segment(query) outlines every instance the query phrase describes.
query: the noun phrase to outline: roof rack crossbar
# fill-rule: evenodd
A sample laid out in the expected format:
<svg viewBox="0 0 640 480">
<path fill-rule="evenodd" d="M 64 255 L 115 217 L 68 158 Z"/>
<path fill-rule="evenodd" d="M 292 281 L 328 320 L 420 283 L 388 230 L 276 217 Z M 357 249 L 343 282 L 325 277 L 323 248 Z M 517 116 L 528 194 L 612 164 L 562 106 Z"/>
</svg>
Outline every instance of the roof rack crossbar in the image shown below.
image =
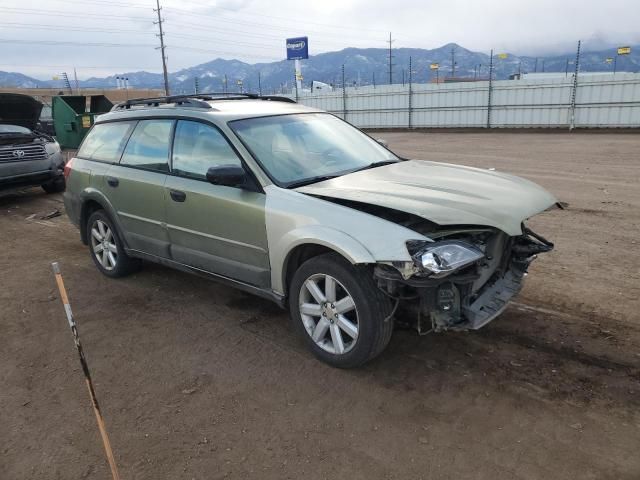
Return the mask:
<svg viewBox="0 0 640 480">
<path fill-rule="evenodd" d="M 268 95 L 261 95 L 253 93 L 248 93 L 212 92 L 214 93 L 178 95 L 144 98 L 138 98 L 126 100 L 115 105 L 111 110 L 118 110 L 129 109 L 133 106 L 141 106 L 156 107 L 162 104 L 170 104 L 174 103 L 180 105 L 208 109 L 212 108 L 208 101 L 219 100 L 232 100 L 255 99 L 269 101 L 277 101 L 291 103 L 297 103 L 292 99 L 284 96 Z"/>
</svg>

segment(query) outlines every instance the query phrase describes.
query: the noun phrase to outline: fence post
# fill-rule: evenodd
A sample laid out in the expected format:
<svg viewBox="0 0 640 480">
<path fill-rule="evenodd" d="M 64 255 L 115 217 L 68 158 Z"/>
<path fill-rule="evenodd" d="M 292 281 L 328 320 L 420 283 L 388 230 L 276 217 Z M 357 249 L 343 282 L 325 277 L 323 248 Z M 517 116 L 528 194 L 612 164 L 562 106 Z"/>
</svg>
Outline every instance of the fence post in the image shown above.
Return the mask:
<svg viewBox="0 0 640 480">
<path fill-rule="evenodd" d="M 579 69 L 580 53 L 581 41 L 578 41 L 577 51 L 576 56 L 575 69 L 573 81 L 571 98 L 570 115 L 570 119 L 569 130 L 572 131 L 575 127 L 575 116 L 576 98 L 578 83 L 578 75 Z"/>
<path fill-rule="evenodd" d="M 493 50 L 492 48 L 490 54 L 489 75 L 488 92 L 487 115 L 487 124 L 486 128 L 489 129 L 491 128 L 491 117 L 492 95 L 492 91 L 493 85 L 492 87 L 493 64 Z"/>
<path fill-rule="evenodd" d="M 346 94 L 345 79 L 345 67 L 343 63 L 342 68 L 342 90 L 343 96 L 342 94 L 343 106 L 343 119 L 346 120 L 347 118 Z"/>
<path fill-rule="evenodd" d="M 410 55 L 409 60 L 409 86 L 408 109 L 408 128 L 411 129 L 412 127 L 412 58 Z"/>
</svg>

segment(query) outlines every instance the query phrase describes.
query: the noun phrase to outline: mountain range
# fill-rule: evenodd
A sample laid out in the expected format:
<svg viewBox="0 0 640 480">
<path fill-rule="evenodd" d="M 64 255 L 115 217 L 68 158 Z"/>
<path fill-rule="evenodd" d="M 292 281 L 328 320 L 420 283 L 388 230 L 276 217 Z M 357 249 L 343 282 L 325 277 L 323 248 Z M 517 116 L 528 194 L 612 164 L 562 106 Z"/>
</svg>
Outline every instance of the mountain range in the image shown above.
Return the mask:
<svg viewBox="0 0 640 480">
<path fill-rule="evenodd" d="M 242 88 L 246 91 L 258 91 L 260 87 L 263 93 L 272 93 L 284 88 L 290 89 L 294 82 L 293 62 L 285 60 L 276 62 L 251 64 L 237 60 L 218 59 L 168 74 L 172 94 L 193 93 L 197 77 L 199 92 L 220 92 L 225 90 L 225 77 L 227 91 L 235 92 Z M 439 64 L 438 76 L 443 77 L 470 77 L 487 78 L 489 68 L 489 55 L 469 50 L 453 43 L 435 49 L 401 48 L 392 50 L 392 83 L 408 82 L 409 60 L 411 56 L 414 82 L 422 83 L 430 81 L 436 74 L 429 66 L 435 63 Z M 347 48 L 340 51 L 317 54 L 302 62 L 303 83 L 307 88 L 312 80 L 338 85 L 342 84 L 342 64 L 345 69 L 345 85 L 389 84 L 389 50 L 377 48 Z M 494 79 L 505 79 L 517 72 L 572 72 L 575 68 L 575 53 L 542 57 L 520 56 L 494 51 Z M 43 81 L 18 73 L 0 71 L 0 86 L 28 88 L 41 87 L 64 88 L 60 80 Z M 580 71 L 611 71 L 614 66 L 604 60 L 616 58 L 616 48 L 581 53 Z M 124 73 L 118 76 L 127 77 L 130 88 L 162 88 L 162 74 L 139 71 Z M 640 72 L 640 46 L 631 46 L 631 54 L 617 57 L 617 71 Z M 116 75 L 102 78 L 90 78 L 79 82 L 80 88 L 115 88 L 117 84 Z M 452 73 L 452 50 L 456 71 Z"/>
</svg>

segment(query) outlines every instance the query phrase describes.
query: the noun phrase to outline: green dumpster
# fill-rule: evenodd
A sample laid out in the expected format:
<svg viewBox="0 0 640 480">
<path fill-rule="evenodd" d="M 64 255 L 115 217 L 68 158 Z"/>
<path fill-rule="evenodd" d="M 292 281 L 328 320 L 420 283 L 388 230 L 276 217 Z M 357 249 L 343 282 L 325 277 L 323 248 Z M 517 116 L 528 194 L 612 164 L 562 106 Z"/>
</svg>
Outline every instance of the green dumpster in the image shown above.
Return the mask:
<svg viewBox="0 0 640 480">
<path fill-rule="evenodd" d="M 107 99 L 104 95 L 94 95 L 90 96 L 76 95 L 67 95 L 63 96 L 54 96 L 52 100 L 52 113 L 57 142 L 64 148 L 78 148 L 81 142 L 89 129 L 93 124 L 96 116 L 109 111 L 113 106 L 112 102 Z"/>
</svg>

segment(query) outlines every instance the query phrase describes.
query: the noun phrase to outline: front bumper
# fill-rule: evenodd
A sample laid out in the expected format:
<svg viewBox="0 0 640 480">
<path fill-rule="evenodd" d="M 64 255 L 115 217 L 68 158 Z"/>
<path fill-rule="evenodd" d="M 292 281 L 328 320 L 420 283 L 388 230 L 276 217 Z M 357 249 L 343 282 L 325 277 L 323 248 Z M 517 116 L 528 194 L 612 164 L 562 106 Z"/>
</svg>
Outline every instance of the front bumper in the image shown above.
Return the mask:
<svg viewBox="0 0 640 480">
<path fill-rule="evenodd" d="M 377 266 L 374 272 L 379 287 L 391 296 L 397 298 L 405 315 L 396 320 L 414 328 L 421 334 L 431 331 L 460 330 L 473 330 L 481 328 L 500 315 L 510 302 L 520 291 L 529 266 L 539 253 L 550 251 L 554 247 L 551 242 L 525 228 L 522 236 L 510 238 L 499 264 L 493 273 L 482 285 L 478 285 L 481 275 L 478 269 L 471 268 L 459 273 L 440 279 L 434 279 L 427 277 L 414 277 L 404 280 L 399 273 L 383 266 Z"/>
<path fill-rule="evenodd" d="M 63 176 L 64 163 L 62 155 L 58 152 L 45 159 L 32 160 L 9 162 L 0 162 L 0 189 L 7 189 L 19 187 L 41 185 L 52 181 Z"/>
</svg>

